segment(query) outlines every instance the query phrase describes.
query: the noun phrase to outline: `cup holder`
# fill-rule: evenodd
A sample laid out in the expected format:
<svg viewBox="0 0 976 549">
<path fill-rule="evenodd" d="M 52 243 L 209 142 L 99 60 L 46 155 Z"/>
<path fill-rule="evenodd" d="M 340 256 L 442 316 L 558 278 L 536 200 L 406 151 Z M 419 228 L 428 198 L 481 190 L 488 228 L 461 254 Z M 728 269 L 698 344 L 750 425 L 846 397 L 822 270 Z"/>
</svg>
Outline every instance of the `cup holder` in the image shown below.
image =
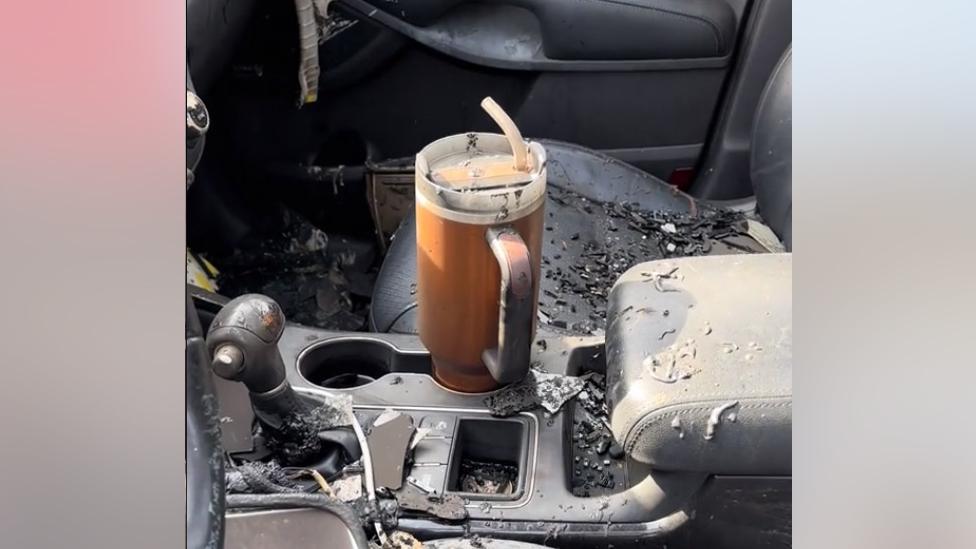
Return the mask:
<svg viewBox="0 0 976 549">
<path fill-rule="evenodd" d="M 360 365 L 353 362 L 344 362 L 340 368 L 344 370 L 351 370 L 336 374 L 319 381 L 311 381 L 315 384 L 325 388 L 336 389 L 349 389 L 365 385 L 374 381 L 386 373 L 386 372 L 370 375 L 360 373 L 359 367 Z M 375 365 L 363 363 L 363 367 L 375 367 Z"/>
<path fill-rule="evenodd" d="M 431 373 L 430 355 L 425 352 L 405 352 L 397 349 L 391 343 L 377 338 L 359 337 L 343 337 L 319 342 L 305 350 L 298 359 L 298 371 L 307 381 L 318 386 L 331 389 L 350 389 L 363 386 L 373 382 L 388 374 L 395 373 Z"/>
</svg>

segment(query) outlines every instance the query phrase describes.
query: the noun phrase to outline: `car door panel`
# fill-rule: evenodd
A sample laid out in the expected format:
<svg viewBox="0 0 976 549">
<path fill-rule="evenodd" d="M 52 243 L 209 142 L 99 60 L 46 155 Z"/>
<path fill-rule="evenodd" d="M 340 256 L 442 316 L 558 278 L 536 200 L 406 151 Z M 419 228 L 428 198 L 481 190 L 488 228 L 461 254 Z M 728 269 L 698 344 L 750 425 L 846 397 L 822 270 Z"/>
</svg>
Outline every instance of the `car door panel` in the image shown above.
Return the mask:
<svg viewBox="0 0 976 549">
<path fill-rule="evenodd" d="M 725 58 L 731 49 L 737 23 L 735 11 L 723 0 L 509 0 L 489 3 L 474 3 L 463 0 L 339 0 L 361 16 L 373 19 L 443 53 L 488 66 L 518 70 L 635 70 L 667 64 L 620 63 L 626 61 Z M 576 63 L 572 61 L 597 61 L 609 63 Z M 710 65 L 723 65 L 714 61 Z"/>
<path fill-rule="evenodd" d="M 234 101 L 245 101 L 248 93 L 277 96 L 273 110 L 265 105 L 258 114 L 244 103 L 247 118 L 262 117 L 254 129 L 269 136 L 259 154 L 281 161 L 294 160 L 329 165 L 362 163 L 368 150 L 374 160 L 410 156 L 434 139 L 461 132 L 497 130 L 478 105 L 483 97 L 492 96 L 511 114 L 527 137 L 556 139 L 603 151 L 665 179 L 676 169 L 694 166 L 702 149 L 732 61 L 738 27 L 748 0 L 507 0 L 484 2 L 465 0 L 333 0 L 331 8 L 357 23 L 320 46 L 321 77 L 318 102 L 294 110 L 296 45 L 279 41 L 295 24 L 294 9 L 287 3 L 267 3 L 245 43 L 256 53 L 236 60 L 238 68 L 263 67 L 259 81 L 235 84 Z"/>
</svg>

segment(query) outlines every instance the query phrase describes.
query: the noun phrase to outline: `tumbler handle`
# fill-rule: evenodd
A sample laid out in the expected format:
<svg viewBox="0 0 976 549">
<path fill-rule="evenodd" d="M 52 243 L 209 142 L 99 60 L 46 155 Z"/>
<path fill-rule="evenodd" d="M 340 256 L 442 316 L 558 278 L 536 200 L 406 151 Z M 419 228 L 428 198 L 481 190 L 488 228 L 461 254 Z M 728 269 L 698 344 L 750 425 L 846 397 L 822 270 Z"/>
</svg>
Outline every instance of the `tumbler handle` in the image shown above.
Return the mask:
<svg viewBox="0 0 976 549">
<path fill-rule="evenodd" d="M 530 252 L 522 238 L 512 227 L 490 227 L 486 232 L 486 239 L 499 265 L 501 274 L 498 347 L 483 350 L 482 359 L 493 378 L 500 384 L 506 384 L 521 380 L 528 373 L 534 312 L 532 269 Z"/>
</svg>

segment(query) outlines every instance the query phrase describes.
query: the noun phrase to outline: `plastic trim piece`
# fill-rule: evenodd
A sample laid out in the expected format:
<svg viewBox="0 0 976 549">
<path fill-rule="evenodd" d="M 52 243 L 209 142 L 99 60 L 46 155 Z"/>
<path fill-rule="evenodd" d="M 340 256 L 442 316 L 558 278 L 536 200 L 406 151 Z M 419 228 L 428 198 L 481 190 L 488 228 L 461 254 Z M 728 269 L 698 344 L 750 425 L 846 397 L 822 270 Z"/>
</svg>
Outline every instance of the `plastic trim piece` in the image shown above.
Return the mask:
<svg viewBox="0 0 976 549">
<path fill-rule="evenodd" d="M 679 510 L 656 520 L 638 523 L 607 523 L 536 521 L 506 521 L 505 532 L 506 539 L 531 542 L 544 542 L 552 540 L 568 543 L 591 544 L 599 540 L 601 547 L 604 543 L 619 546 L 640 546 L 642 542 L 667 536 L 689 521 L 690 516 L 685 510 Z M 470 520 L 465 526 L 448 525 L 424 519 L 401 518 L 398 524 L 401 529 L 412 532 L 426 539 L 471 535 L 488 536 L 497 535 L 497 521 Z"/>
</svg>

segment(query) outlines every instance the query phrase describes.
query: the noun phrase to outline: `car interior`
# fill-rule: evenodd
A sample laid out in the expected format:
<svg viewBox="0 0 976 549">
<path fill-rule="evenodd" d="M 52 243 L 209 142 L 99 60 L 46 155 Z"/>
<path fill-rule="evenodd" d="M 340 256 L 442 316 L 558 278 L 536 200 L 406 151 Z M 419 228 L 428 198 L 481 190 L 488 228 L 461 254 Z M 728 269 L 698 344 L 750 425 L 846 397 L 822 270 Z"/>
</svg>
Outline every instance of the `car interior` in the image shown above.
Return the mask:
<svg viewBox="0 0 976 549">
<path fill-rule="evenodd" d="M 791 1 L 766 0 L 299 0 L 290 2 L 187 0 L 187 547 L 302 547 L 774 547 L 791 545 L 792 279 L 792 92 Z M 420 152 L 448 136 L 476 136 L 500 131 L 482 105 L 488 96 L 505 110 L 531 146 L 543 151 L 545 184 L 538 286 L 527 342 L 527 375 L 490 391 L 465 391 L 442 384 L 421 334 L 418 256 Z"/>
</svg>

